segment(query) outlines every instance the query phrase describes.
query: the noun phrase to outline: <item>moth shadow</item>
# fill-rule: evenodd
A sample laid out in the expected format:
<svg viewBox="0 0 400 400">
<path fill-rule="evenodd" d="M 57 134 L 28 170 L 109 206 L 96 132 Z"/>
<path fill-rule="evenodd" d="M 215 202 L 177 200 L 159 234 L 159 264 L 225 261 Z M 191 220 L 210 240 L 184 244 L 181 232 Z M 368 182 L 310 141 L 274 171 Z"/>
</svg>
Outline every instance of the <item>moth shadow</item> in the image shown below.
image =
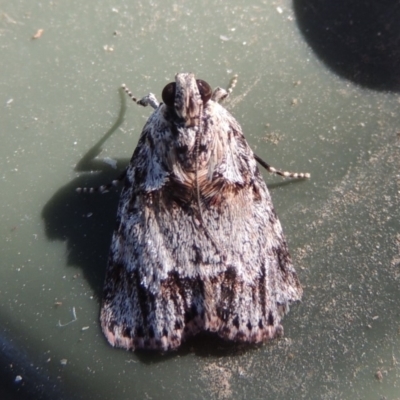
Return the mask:
<svg viewBox="0 0 400 400">
<path fill-rule="evenodd" d="M 281 182 L 267 183 L 268 190 L 272 192 L 274 189 L 278 189 L 278 188 L 287 186 L 292 185 L 299 184 L 305 181 L 303 180 L 305 179 L 289 179 L 287 180 L 282 180 Z"/>
<path fill-rule="evenodd" d="M 49 240 L 57 240 L 65 242 L 67 247 L 67 265 L 80 268 L 84 277 L 89 283 L 96 295 L 100 298 L 104 279 L 108 253 L 115 221 L 119 196 L 119 190 L 115 190 L 108 193 L 80 194 L 76 192 L 76 187 L 91 186 L 99 186 L 116 178 L 118 171 L 114 170 L 108 171 L 102 171 L 95 175 L 78 177 L 71 182 L 59 189 L 47 203 L 42 210 L 42 217 L 44 222 L 46 235 Z"/>
<path fill-rule="evenodd" d="M 116 159 L 116 168 L 96 158 L 102 150 L 102 146 L 111 135 L 115 133 L 124 120 L 126 109 L 126 101 L 123 90 L 119 90 L 121 105 L 118 117 L 113 125 L 103 136 L 82 158 L 76 165 L 75 170 L 83 174 L 59 189 L 46 204 L 43 209 L 41 215 L 44 222 L 46 236 L 50 240 L 57 240 L 65 242 L 67 247 L 67 265 L 80 268 L 84 277 L 89 283 L 97 297 L 101 298 L 110 243 L 114 226 L 119 196 L 119 189 L 113 189 L 107 193 L 80 194 L 75 191 L 79 187 L 96 187 L 110 182 L 118 177 L 125 169 L 129 162 L 129 159 Z"/>
</svg>

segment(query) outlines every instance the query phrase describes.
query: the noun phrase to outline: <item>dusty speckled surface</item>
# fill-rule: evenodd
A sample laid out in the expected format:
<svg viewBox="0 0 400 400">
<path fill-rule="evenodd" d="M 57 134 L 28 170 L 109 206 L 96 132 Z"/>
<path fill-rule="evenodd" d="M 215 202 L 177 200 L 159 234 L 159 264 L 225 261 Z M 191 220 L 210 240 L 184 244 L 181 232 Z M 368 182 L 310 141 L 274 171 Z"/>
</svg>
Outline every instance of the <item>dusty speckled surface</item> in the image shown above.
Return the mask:
<svg viewBox="0 0 400 400">
<path fill-rule="evenodd" d="M 333 68 L 335 51 L 322 52 L 309 35 L 323 35 L 325 22 L 340 43 L 358 43 L 351 30 L 344 30 L 346 15 L 358 22 L 356 8 L 333 15 L 312 2 L 312 10 L 301 12 L 304 1 L 235 1 L 228 4 L 222 1 L 192 2 L 131 1 L 111 2 L 16 2 L 0 4 L 0 118 L 1 122 L 0 173 L 0 352 L 1 398 L 130 399 L 134 398 L 199 399 L 249 398 L 395 399 L 399 397 L 399 332 L 400 228 L 399 224 L 400 106 L 395 72 L 385 70 L 390 79 L 379 80 L 378 68 L 369 71 L 383 45 L 392 50 L 399 37 L 393 29 L 398 6 L 387 3 L 384 10 L 374 9 L 383 41 L 365 47 L 350 69 Z M 77 186 L 102 184 L 115 178 L 128 161 L 150 111 L 122 101 L 117 88 L 125 82 L 138 98 L 151 91 L 159 97 L 162 89 L 178 71 L 191 71 L 214 87 L 227 85 L 233 73 L 239 75 L 238 85 L 226 106 L 240 123 L 249 142 L 261 157 L 279 169 L 310 171 L 312 180 L 292 183 L 264 174 L 304 289 L 303 303 L 294 307 L 284 320 L 285 338 L 250 350 L 227 345 L 207 336 L 187 344 L 179 352 L 166 356 L 130 353 L 109 347 L 99 329 L 99 303 L 119 193 L 81 197 L 74 192 Z M 89 161 L 98 148 L 92 148 L 106 135 L 98 160 Z M 395 50 L 392 64 L 383 60 L 381 65 L 399 65 Z M 327 37 L 326 43 L 337 47 L 337 41 Z M 371 86 L 365 79 L 373 73 L 374 82 Z M 374 26 L 368 18 L 368 33 Z M 42 28 L 40 37 L 31 39 Z"/>
</svg>

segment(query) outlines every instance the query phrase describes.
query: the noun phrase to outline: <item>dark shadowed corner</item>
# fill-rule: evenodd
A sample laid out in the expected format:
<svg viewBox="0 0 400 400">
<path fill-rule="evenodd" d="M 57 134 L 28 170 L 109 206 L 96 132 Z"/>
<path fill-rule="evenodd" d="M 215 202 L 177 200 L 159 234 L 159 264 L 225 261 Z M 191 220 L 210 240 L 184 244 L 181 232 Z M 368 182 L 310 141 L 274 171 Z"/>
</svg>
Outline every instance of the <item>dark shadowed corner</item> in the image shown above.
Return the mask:
<svg viewBox="0 0 400 400">
<path fill-rule="evenodd" d="M 333 0 L 292 0 L 298 26 L 306 41 L 321 60 L 335 73 L 357 84 L 371 89 L 398 92 L 400 88 L 400 26 L 398 22 L 400 17 L 400 3 L 396 0 L 369 0 L 363 1 L 353 0 L 340 2 Z"/>
</svg>

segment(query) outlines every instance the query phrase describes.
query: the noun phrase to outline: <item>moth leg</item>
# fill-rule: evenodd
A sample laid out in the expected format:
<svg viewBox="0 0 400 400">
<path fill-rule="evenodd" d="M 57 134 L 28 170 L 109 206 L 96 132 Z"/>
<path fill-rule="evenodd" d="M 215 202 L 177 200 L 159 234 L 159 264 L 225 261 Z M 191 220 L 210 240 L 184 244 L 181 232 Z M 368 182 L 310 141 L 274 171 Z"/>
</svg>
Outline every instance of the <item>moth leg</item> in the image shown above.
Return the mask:
<svg viewBox="0 0 400 400">
<path fill-rule="evenodd" d="M 226 90 L 222 88 L 218 87 L 214 90 L 211 99 L 216 102 L 221 102 L 227 98 L 232 92 L 237 83 L 238 77 L 239 76 L 235 74 L 231 79 L 227 89 Z"/>
<path fill-rule="evenodd" d="M 267 163 L 254 153 L 254 156 L 257 162 L 267 170 L 268 172 L 276 174 L 285 177 L 293 178 L 297 178 L 301 179 L 310 178 L 310 173 L 294 172 L 284 171 L 278 170 Z"/>
<path fill-rule="evenodd" d="M 125 84 L 123 84 L 122 87 L 126 94 L 136 103 L 145 107 L 149 105 L 154 109 L 156 109 L 159 107 L 159 103 L 156 97 L 153 93 L 150 93 L 146 96 L 139 100 L 137 100 L 133 94 Z"/>
<path fill-rule="evenodd" d="M 134 102 L 145 107 L 149 105 L 154 109 L 156 109 L 159 107 L 159 103 L 155 95 L 151 93 L 139 100 L 137 100 L 129 89 L 124 83 L 122 87 L 125 92 Z"/>
<path fill-rule="evenodd" d="M 141 105 L 145 107 L 149 105 L 154 109 L 156 109 L 159 107 L 159 103 L 156 97 L 153 93 L 149 93 L 149 94 L 138 101 L 137 100 L 137 104 Z"/>
</svg>

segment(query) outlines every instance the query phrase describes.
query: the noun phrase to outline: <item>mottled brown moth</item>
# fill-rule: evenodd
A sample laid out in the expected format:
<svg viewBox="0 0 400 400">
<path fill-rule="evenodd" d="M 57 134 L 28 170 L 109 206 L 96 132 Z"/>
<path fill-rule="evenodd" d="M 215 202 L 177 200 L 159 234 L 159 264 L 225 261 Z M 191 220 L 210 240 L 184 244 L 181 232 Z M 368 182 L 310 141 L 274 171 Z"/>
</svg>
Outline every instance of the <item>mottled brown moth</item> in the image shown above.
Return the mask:
<svg viewBox="0 0 400 400">
<path fill-rule="evenodd" d="M 257 166 L 257 161 L 271 172 L 290 177 L 307 178 L 309 174 L 282 172 L 271 167 L 254 154 L 247 142 L 237 121 L 219 102 L 230 93 L 218 87 L 214 92 L 205 81 L 196 79 L 192 73 L 180 73 L 163 90 L 160 104 L 152 93 L 137 102 L 152 106 L 154 111 L 145 125 L 125 175 L 109 257 L 101 309 L 101 324 L 103 332 L 112 346 L 133 350 L 142 348 L 163 351 L 175 349 L 187 338 L 203 331 L 214 332 L 224 339 L 238 342 L 257 343 L 282 335 L 281 317 L 289 310 L 289 304 L 302 298 L 302 288 L 292 264 L 286 241 L 267 188 Z M 130 90 L 124 89 L 135 100 Z"/>
</svg>

